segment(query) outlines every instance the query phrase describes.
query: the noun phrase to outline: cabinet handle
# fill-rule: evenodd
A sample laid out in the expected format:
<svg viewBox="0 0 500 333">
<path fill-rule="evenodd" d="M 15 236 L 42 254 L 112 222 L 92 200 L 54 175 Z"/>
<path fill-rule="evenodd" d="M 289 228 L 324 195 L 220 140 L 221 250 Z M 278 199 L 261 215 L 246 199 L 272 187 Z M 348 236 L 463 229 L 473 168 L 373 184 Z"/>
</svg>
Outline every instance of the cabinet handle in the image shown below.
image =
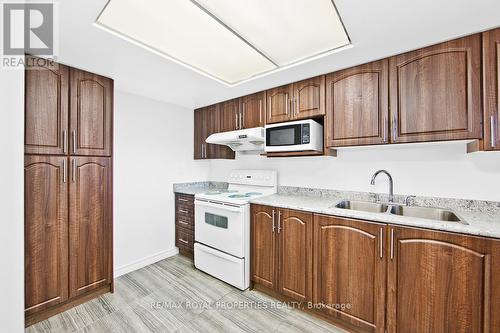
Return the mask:
<svg viewBox="0 0 500 333">
<path fill-rule="evenodd" d="M 189 212 L 187 210 L 179 209 L 179 212 L 187 214 Z"/>
<path fill-rule="evenodd" d="M 259 99 L 259 123 L 261 126 L 262 122 L 262 99 Z"/>
<path fill-rule="evenodd" d="M 393 141 L 396 142 L 397 136 L 396 138 L 397 130 L 397 118 L 398 117 L 394 116 L 393 121 Z"/>
<path fill-rule="evenodd" d="M 64 158 L 63 161 L 63 183 L 66 183 L 67 181 L 67 171 L 66 162 L 66 158 Z"/>
<path fill-rule="evenodd" d="M 282 229 L 281 226 L 281 210 L 278 210 L 278 232 L 279 234 Z"/>
<path fill-rule="evenodd" d="M 74 158 L 72 161 L 72 182 L 75 182 L 76 176 L 76 163 Z"/>
<path fill-rule="evenodd" d="M 379 252 L 380 258 L 383 258 L 383 230 L 384 229 L 380 228 L 379 233 Z"/>
<path fill-rule="evenodd" d="M 72 131 L 72 146 L 73 152 L 75 155 L 76 151 L 76 132 L 74 131 Z"/>
<path fill-rule="evenodd" d="M 394 256 L 394 229 L 391 228 L 391 232 L 390 245 L 390 259 L 392 260 Z"/>
<path fill-rule="evenodd" d="M 288 97 L 289 95 L 287 94 L 289 93 L 285 94 L 285 101 L 286 99 L 285 103 L 286 113 L 288 117 L 289 115 L 289 104 L 290 102 Z"/>
<path fill-rule="evenodd" d="M 179 220 L 178 222 L 181 224 L 185 225 L 189 225 L 187 222 Z"/>
<path fill-rule="evenodd" d="M 272 210 L 272 232 L 275 233 L 275 212 L 276 211 Z"/>
<path fill-rule="evenodd" d="M 183 202 L 187 202 L 190 200 L 182 198 L 178 198 L 178 200 Z"/>
<path fill-rule="evenodd" d="M 238 122 L 238 118 L 239 120 L 238 116 L 238 112 L 236 112 L 235 115 L 235 128 L 236 130 L 239 129 Z"/>
<path fill-rule="evenodd" d="M 181 238 L 178 239 L 178 240 L 183 243 L 185 244 L 189 244 L 187 243 L 189 242 Z"/>
<path fill-rule="evenodd" d="M 496 131 L 495 116 L 493 115 L 491 115 L 490 120 L 490 134 L 491 144 L 491 148 L 496 148 Z"/>
<path fill-rule="evenodd" d="M 243 129 L 244 127 L 244 116 L 246 112 L 246 103 L 244 103 L 243 102 L 242 109 L 240 116 L 240 129 Z"/>
<path fill-rule="evenodd" d="M 387 143 L 387 119 L 384 118 L 383 123 L 383 143 Z"/>
<path fill-rule="evenodd" d="M 298 112 L 298 107 L 297 98 L 294 98 L 293 101 L 293 110 L 295 115 L 297 116 L 299 111 Z"/>
<path fill-rule="evenodd" d="M 63 139 L 62 137 L 63 143 L 63 153 L 66 154 L 67 152 L 68 145 L 67 138 L 67 131 L 65 130 L 63 130 Z"/>
</svg>

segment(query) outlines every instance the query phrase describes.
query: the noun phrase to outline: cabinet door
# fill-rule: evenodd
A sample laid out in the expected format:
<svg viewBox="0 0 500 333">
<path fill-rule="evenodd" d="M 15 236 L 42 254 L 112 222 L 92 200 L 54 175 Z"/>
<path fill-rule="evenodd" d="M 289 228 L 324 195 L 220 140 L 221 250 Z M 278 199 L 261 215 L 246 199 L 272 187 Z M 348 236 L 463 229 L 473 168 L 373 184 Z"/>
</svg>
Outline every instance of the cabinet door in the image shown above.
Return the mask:
<svg viewBox="0 0 500 333">
<path fill-rule="evenodd" d="M 251 208 L 251 277 L 252 281 L 273 289 L 277 289 L 277 241 L 275 223 L 275 217 L 277 217 L 277 209 L 268 206 L 252 205 Z"/>
<path fill-rule="evenodd" d="M 68 143 L 67 133 L 68 127 L 68 109 L 69 71 L 68 67 L 58 64 L 54 68 L 41 66 L 33 67 L 25 71 L 25 154 L 43 154 L 62 155 L 67 153 Z M 36 63 L 36 57 L 27 56 L 28 59 L 32 59 Z"/>
<path fill-rule="evenodd" d="M 481 102 L 481 35 L 477 34 L 459 39 L 395 56 L 390 58 L 390 97 L 392 129 L 392 142 L 412 142 L 482 138 L 481 121 L 482 117 Z"/>
<path fill-rule="evenodd" d="M 240 98 L 240 102 L 242 115 L 242 128 L 264 127 L 266 114 L 266 91 L 250 95 Z"/>
<path fill-rule="evenodd" d="M 277 123 L 289 120 L 293 118 L 291 107 L 291 101 L 293 97 L 293 91 L 291 85 L 287 85 L 275 88 L 274 88 L 267 91 L 267 123 Z"/>
<path fill-rule="evenodd" d="M 325 76 L 319 76 L 313 78 L 294 83 L 293 84 L 293 119 L 302 119 L 316 117 L 325 115 Z"/>
<path fill-rule="evenodd" d="M 381 144 L 388 142 L 389 121 L 388 94 L 388 60 L 382 60 L 329 74 L 326 78 L 327 90 L 326 94 L 327 112 L 326 120 L 327 142 L 328 147 L 358 145 Z"/>
<path fill-rule="evenodd" d="M 386 229 L 385 225 L 320 215 L 315 215 L 314 220 L 315 282 L 315 303 L 323 305 L 323 311 L 334 319 L 347 323 L 361 329 L 366 332 L 385 332 L 385 308 L 386 268 L 387 262 L 383 238 Z M 399 332 L 407 332 L 403 330 Z"/>
<path fill-rule="evenodd" d="M 67 177 L 67 157 L 60 157 L 25 156 L 25 297 L 25 313 L 29 315 L 65 301 L 68 296 L 68 275 L 67 268 L 68 262 L 67 258 L 68 254 L 68 236 Z"/>
<path fill-rule="evenodd" d="M 71 80 L 71 91 L 70 95 L 71 111 L 70 128 L 71 126 L 71 154 L 75 155 L 98 156 L 111 156 L 112 152 L 112 141 L 113 137 L 112 133 L 113 93 L 113 80 L 98 75 L 72 68 L 70 72 Z"/>
<path fill-rule="evenodd" d="M 388 272 L 388 332 L 422 333 L 447 332 L 462 332 L 475 333 L 496 331 L 500 324 L 500 264 L 500 241 L 455 234 L 398 227 L 391 227 L 392 237 L 392 257 L 389 261 Z"/>
<path fill-rule="evenodd" d="M 206 139 L 212 134 L 219 132 L 220 124 L 219 109 L 219 105 L 212 105 L 204 108 L 204 124 L 203 124 L 206 128 L 206 135 L 203 140 L 204 144 L 204 158 L 211 159 L 218 157 L 218 153 L 219 145 L 211 144 L 206 143 Z"/>
<path fill-rule="evenodd" d="M 220 103 L 220 132 L 232 131 L 239 129 L 239 118 L 240 114 L 239 109 L 239 99 L 234 99 L 232 100 Z"/>
<path fill-rule="evenodd" d="M 483 34 L 483 51 L 484 61 L 483 65 L 484 89 L 484 114 L 485 118 L 484 122 L 485 150 L 500 150 L 500 29 L 496 29 Z"/>
<path fill-rule="evenodd" d="M 284 295 L 288 296 L 299 301 L 308 301 L 312 300 L 312 285 L 313 279 L 312 275 L 313 269 L 313 250 L 312 245 L 313 223 L 313 214 L 309 213 L 291 210 L 280 210 L 279 216 L 281 219 L 278 224 L 279 238 L 279 292 Z"/>
<path fill-rule="evenodd" d="M 194 159 L 204 159 L 204 147 L 206 136 L 206 126 L 204 126 L 204 108 L 200 109 L 194 110 Z"/>
<path fill-rule="evenodd" d="M 93 157 L 70 157 L 71 165 L 69 193 L 70 207 L 69 240 L 69 279 L 70 297 L 74 297 L 86 292 L 112 283 L 112 171 L 111 158 Z"/>
</svg>

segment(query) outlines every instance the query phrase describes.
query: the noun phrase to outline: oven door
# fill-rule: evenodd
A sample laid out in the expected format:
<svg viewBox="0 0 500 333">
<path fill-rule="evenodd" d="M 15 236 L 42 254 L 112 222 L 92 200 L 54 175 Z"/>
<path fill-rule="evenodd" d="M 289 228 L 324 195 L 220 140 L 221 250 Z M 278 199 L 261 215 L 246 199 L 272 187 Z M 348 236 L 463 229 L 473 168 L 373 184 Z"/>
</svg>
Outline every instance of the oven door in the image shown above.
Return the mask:
<svg viewBox="0 0 500 333">
<path fill-rule="evenodd" d="M 215 203 L 195 200 L 195 241 L 213 248 L 240 258 L 244 258 L 245 254 L 244 247 L 246 226 L 245 225 L 245 206 L 236 207 Z"/>
</svg>

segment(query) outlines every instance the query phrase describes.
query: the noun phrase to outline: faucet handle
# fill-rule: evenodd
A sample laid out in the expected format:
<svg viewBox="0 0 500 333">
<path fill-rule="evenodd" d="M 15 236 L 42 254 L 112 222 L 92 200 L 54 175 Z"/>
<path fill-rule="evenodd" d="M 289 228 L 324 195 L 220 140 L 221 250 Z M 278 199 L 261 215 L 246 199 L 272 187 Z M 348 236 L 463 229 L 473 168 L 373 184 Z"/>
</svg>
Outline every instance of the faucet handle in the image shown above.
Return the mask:
<svg viewBox="0 0 500 333">
<path fill-rule="evenodd" d="M 410 206 L 409 205 L 411 199 L 415 199 L 417 197 L 414 195 L 410 195 L 406 196 L 404 201 L 406 206 Z"/>
</svg>

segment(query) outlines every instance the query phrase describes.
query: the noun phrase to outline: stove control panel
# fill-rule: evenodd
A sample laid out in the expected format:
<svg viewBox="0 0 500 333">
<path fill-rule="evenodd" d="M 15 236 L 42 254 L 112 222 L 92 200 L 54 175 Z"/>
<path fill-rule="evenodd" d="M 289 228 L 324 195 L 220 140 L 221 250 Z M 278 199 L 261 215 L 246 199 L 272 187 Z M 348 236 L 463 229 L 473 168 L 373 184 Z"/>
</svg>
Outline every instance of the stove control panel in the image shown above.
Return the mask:
<svg viewBox="0 0 500 333">
<path fill-rule="evenodd" d="M 235 170 L 230 173 L 228 180 L 230 184 L 250 185 L 263 186 L 268 186 L 272 187 L 277 186 L 277 172 L 269 170 Z"/>
</svg>

